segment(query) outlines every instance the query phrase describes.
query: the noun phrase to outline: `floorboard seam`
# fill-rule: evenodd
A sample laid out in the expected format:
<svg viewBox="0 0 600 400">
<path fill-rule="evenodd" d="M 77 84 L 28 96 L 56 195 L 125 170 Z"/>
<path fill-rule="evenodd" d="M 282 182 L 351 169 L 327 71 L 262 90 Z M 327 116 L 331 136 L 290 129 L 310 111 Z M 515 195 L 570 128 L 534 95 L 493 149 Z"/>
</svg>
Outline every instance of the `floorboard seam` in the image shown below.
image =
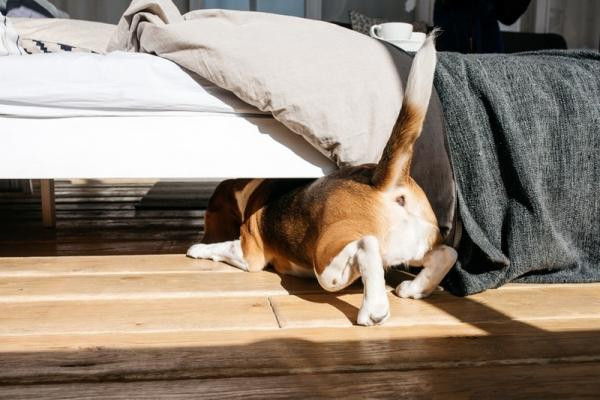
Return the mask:
<svg viewBox="0 0 600 400">
<path fill-rule="evenodd" d="M 272 303 L 270 295 L 267 299 L 269 307 L 273 314 L 277 324 L 279 328 L 283 328 L 282 324 Z"/>
</svg>

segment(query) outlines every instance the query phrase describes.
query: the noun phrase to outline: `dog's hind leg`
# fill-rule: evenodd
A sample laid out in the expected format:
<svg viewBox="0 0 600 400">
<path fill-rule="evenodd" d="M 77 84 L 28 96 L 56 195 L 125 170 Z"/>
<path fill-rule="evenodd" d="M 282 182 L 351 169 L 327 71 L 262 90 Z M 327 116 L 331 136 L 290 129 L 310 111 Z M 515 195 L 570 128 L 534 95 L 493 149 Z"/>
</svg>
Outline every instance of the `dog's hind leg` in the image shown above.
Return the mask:
<svg viewBox="0 0 600 400">
<path fill-rule="evenodd" d="M 373 236 L 365 236 L 360 242 L 356 257 L 364 288 L 363 302 L 357 318 L 357 323 L 364 326 L 380 324 L 386 321 L 390 317 L 389 308 L 389 303 L 385 284 L 384 269 L 378 240 Z"/>
<path fill-rule="evenodd" d="M 414 280 L 403 281 L 396 289 L 396 294 L 403 298 L 409 298 L 418 299 L 426 297 L 432 293 L 455 263 L 457 258 L 457 251 L 447 245 L 441 245 L 428 252 L 422 260 L 423 269 L 419 273 Z"/>
<path fill-rule="evenodd" d="M 351 242 L 344 247 L 323 270 L 320 274 L 316 274 L 321 286 L 328 291 L 336 291 L 345 288 L 361 276 L 364 287 L 363 302 L 358 314 L 357 323 L 361 325 L 374 325 L 383 323 L 389 316 L 389 303 L 385 284 L 384 271 L 378 238 L 368 235 L 358 240 Z"/>
</svg>

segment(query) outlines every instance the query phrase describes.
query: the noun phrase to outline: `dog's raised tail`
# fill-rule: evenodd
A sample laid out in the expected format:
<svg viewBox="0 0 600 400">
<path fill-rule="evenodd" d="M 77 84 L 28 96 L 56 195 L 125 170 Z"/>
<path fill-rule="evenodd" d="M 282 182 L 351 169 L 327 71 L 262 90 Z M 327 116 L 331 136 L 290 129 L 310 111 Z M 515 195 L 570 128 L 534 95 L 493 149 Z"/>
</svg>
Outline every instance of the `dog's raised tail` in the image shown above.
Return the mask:
<svg viewBox="0 0 600 400">
<path fill-rule="evenodd" d="M 436 61 L 436 53 L 434 41 L 436 34 L 434 30 L 428 37 L 413 59 L 406 87 L 402 106 L 397 120 L 372 178 L 372 185 L 381 190 L 386 190 L 403 183 L 409 176 L 414 144 L 421 132 L 432 90 Z"/>
</svg>

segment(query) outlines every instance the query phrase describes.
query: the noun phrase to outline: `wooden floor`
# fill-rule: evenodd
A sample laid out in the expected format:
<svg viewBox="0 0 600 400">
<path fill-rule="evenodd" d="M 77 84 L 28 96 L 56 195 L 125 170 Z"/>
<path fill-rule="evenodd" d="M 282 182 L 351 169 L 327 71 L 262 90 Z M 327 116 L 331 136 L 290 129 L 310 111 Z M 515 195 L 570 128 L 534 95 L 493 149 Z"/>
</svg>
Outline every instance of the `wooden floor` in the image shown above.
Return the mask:
<svg viewBox="0 0 600 400">
<path fill-rule="evenodd" d="M 75 184 L 65 181 L 57 181 L 56 186 L 56 205 L 57 229 L 46 229 L 41 226 L 41 208 L 37 184 L 33 196 L 13 193 L 0 193 L 0 256 L 102 255 L 145 254 L 169 254 L 184 253 L 189 245 L 200 237 L 203 224 L 203 210 L 159 209 L 139 210 L 139 201 L 155 186 L 153 182 L 133 183 L 108 183 L 101 181 L 79 181 Z M 216 185 L 207 184 L 209 188 Z"/>
<path fill-rule="evenodd" d="M 366 328 L 353 325 L 361 302 L 360 285 L 339 294 L 326 293 L 313 281 L 281 276 L 269 271 L 251 274 L 217 263 L 184 258 L 185 248 L 200 234 L 202 212 L 163 211 L 149 215 L 137 215 L 134 205 L 151 185 L 119 187 L 59 184 L 58 227 L 55 233 L 39 229 L 35 207 L 17 207 L 19 197 L 3 196 L 1 212 L 5 222 L 0 227 L 0 365 L 0 399 L 84 399 L 217 398 L 221 399 L 348 398 L 596 399 L 600 397 L 600 285 L 511 285 L 467 298 L 457 298 L 439 290 L 427 300 L 406 300 L 390 295 L 392 317 L 384 327 Z M 407 277 L 394 272 L 387 277 L 392 286 Z"/>
</svg>

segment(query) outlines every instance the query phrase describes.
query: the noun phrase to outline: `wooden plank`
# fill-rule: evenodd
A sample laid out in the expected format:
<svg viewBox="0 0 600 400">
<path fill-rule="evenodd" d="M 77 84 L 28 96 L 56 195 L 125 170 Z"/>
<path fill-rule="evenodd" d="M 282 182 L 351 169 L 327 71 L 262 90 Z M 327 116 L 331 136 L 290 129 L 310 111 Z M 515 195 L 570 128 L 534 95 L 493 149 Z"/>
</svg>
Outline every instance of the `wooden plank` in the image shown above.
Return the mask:
<svg viewBox="0 0 600 400">
<path fill-rule="evenodd" d="M 136 202 L 107 203 L 97 202 L 82 202 L 78 203 L 73 203 L 57 204 L 57 211 L 80 210 L 84 211 L 93 210 L 135 210 Z M 0 201 L 0 209 L 6 212 L 11 211 L 28 211 L 39 210 L 39 198 L 36 202 L 28 203 L 21 203 L 17 202 L 8 204 Z"/>
<path fill-rule="evenodd" d="M 104 209 L 96 210 L 86 210 L 85 212 L 72 210 L 57 210 L 56 213 L 58 218 L 62 220 L 71 219 L 135 219 L 141 221 L 148 218 L 183 219 L 195 218 L 196 219 L 202 219 L 205 211 L 199 210 L 135 210 L 133 207 L 129 209 L 117 210 L 108 210 Z M 39 218 L 41 214 L 40 210 L 33 209 L 31 210 L 22 210 L 18 212 L 14 210 L 0 210 L 0 220 L 5 221 L 10 221 Z"/>
<path fill-rule="evenodd" d="M 239 269 L 228 265 L 207 260 L 197 260 L 186 257 L 183 253 L 175 255 L 146 255 L 124 256 L 91 256 L 69 257 L 32 257 L 0 258 L 0 278 L 15 277 L 41 277 L 46 276 L 55 277 L 67 275 L 71 276 L 84 275 L 104 275 L 109 274 L 123 275 L 142 274 L 187 273 L 210 272 L 231 273 L 229 272 L 244 273 Z"/>
<path fill-rule="evenodd" d="M 61 184 L 66 185 L 72 185 L 76 186 L 81 185 L 102 187 L 119 185 L 128 186 L 151 186 L 155 183 L 159 181 L 158 179 L 131 179 L 115 178 L 113 179 L 71 179 L 67 181 L 61 181 Z"/>
<path fill-rule="evenodd" d="M 29 399 L 33 398 L 54 399 L 139 399 L 156 398 L 185 399 L 189 398 L 254 399 L 358 398 L 428 399 L 432 398 L 515 399 L 553 399 L 596 398 L 600 390 L 600 363 L 523 366 L 498 366 L 406 371 L 367 372 L 348 374 L 305 374 L 219 379 L 100 383 L 87 384 L 14 386 L 3 386 L 2 392 L 6 399 Z"/>
<path fill-rule="evenodd" d="M 75 230 L 71 231 L 59 230 L 54 237 L 37 231 L 31 234 L 28 242 L 24 236 L 24 232 L 18 231 L 14 233 L 14 240 L 6 240 L 4 236 L 0 236 L 0 254 L 6 257 L 10 257 L 9 253 L 18 247 L 25 249 L 29 248 L 30 252 L 23 255 L 16 255 L 12 257 L 21 257 L 44 256 L 38 252 L 39 246 L 48 245 L 56 247 L 76 245 L 82 245 L 90 247 L 101 247 L 105 245 L 113 245 L 120 242 L 126 248 L 130 242 L 154 242 L 157 249 L 166 241 L 172 241 L 179 242 L 183 250 L 176 253 L 183 254 L 191 244 L 196 243 L 201 239 L 202 230 L 195 227 L 173 231 L 157 229 L 134 230 L 130 229 L 114 229 L 98 230 L 94 233 L 89 230 Z M 157 252 L 150 250 L 145 252 L 140 249 L 137 254 L 153 254 Z"/>
<path fill-rule="evenodd" d="M 207 298 L 120 300 L 75 301 L 0 302 L 0 335 L 70 334 L 79 333 L 166 331 L 188 330 L 259 329 L 277 328 L 278 326 L 267 299 L 263 297 L 240 297 L 236 298 Z"/>
<path fill-rule="evenodd" d="M 94 229 L 99 230 L 119 228 L 124 229 L 129 228 L 132 230 L 139 229 L 150 229 L 163 228 L 163 230 L 177 231 L 176 228 L 181 227 L 188 229 L 191 227 L 195 227 L 199 228 L 203 227 L 203 218 L 176 219 L 160 218 L 130 219 L 98 219 L 92 218 L 84 219 L 83 218 L 76 220 L 59 220 L 56 227 L 61 230 L 77 230 L 82 231 Z M 19 221 L 13 221 L 9 224 L 2 221 L 3 228 L 2 233 L 4 237 L 10 238 L 9 228 L 19 229 L 24 230 L 32 227 L 31 225 L 27 226 L 22 226 Z"/>
<path fill-rule="evenodd" d="M 160 194 L 161 197 L 172 198 L 179 198 L 188 194 L 208 199 L 212 194 L 218 183 L 219 182 L 203 183 L 192 183 L 165 182 L 155 185 L 120 185 L 116 186 L 112 185 L 56 185 L 55 190 L 56 196 L 63 199 L 68 198 L 80 198 L 86 202 L 88 198 L 113 197 L 136 197 L 141 198 L 147 195 L 153 195 Z M 0 202 L 10 199 L 16 200 L 29 198 L 21 193 L 13 194 L 8 194 L 2 193 L 0 196 Z"/>
<path fill-rule="evenodd" d="M 532 288 L 536 288 L 540 289 L 543 288 L 553 290 L 551 289 L 559 288 L 563 289 L 568 287 L 575 289 L 580 287 L 583 285 L 598 285 L 598 283 L 583 284 L 581 283 L 534 283 L 508 283 L 497 289 L 498 290 L 517 290 L 528 291 Z"/>
<path fill-rule="evenodd" d="M 55 195 L 54 190 L 54 180 L 50 179 L 43 179 L 40 181 L 41 187 L 41 193 L 42 219 L 43 226 L 47 228 L 54 228 L 56 225 Z"/>
<path fill-rule="evenodd" d="M 22 227 L 18 226 L 9 227 L 3 226 L 6 230 L 0 231 L 0 239 L 3 244 L 10 245 L 21 243 L 33 245 L 39 242 L 46 242 L 50 240 L 56 243 L 65 242 L 94 242 L 100 244 L 104 241 L 110 242 L 112 240 L 137 240 L 146 239 L 159 241 L 162 240 L 192 238 L 191 240 L 200 240 L 202 229 L 195 226 L 190 226 L 183 223 L 178 227 L 171 229 L 167 229 L 153 226 L 149 227 L 141 222 L 131 221 L 130 226 L 120 227 L 107 226 L 93 229 L 85 224 L 79 227 L 65 228 L 60 227 L 56 230 L 51 231 L 40 228 L 39 224 L 33 228 L 29 226 Z"/>
<path fill-rule="evenodd" d="M 104 203 L 112 203 L 135 202 L 139 201 L 140 196 L 132 195 L 126 196 L 107 196 L 109 197 L 100 196 L 86 197 L 85 200 L 87 202 Z M 39 203 L 39 200 L 34 198 L 14 198 L 10 197 L 2 199 L 2 204 L 29 203 Z M 69 197 L 60 197 L 56 199 L 56 204 L 64 204 L 80 202 L 82 199 L 78 197 L 71 198 Z"/>
<path fill-rule="evenodd" d="M 114 196 L 119 197 L 128 196 L 136 196 L 143 197 L 151 187 L 122 187 L 116 186 L 100 188 L 84 186 L 79 187 L 75 186 L 69 186 L 67 187 L 60 187 L 56 188 L 56 195 L 62 197 L 81 197 L 84 201 L 86 197 L 109 197 Z"/>
<path fill-rule="evenodd" d="M 128 240 L 124 241 L 117 238 L 110 240 L 100 237 L 96 243 L 93 236 L 88 237 L 88 241 L 74 242 L 75 243 L 57 241 L 32 245 L 32 244 L 23 243 L 13 244 L 8 246 L 0 245 L 0 256 L 22 257 L 35 256 L 74 256 L 117 255 L 158 254 L 173 254 L 184 255 L 187 249 L 192 242 L 192 239 L 182 240 L 171 239 L 167 236 L 163 235 L 160 240 Z"/>
<path fill-rule="evenodd" d="M 533 365 L 574 362 L 600 362 L 600 341 L 596 340 L 600 326 L 600 320 L 578 320 L 568 325 L 560 321 L 535 321 L 534 330 L 505 325 L 493 335 L 486 334 L 485 330 L 464 324 L 453 326 L 430 326 L 335 329 L 283 329 L 228 331 L 183 331 L 114 333 L 77 335 L 69 334 L 37 336 L 2 336 L 0 344 L 0 384 L 102 381 L 112 380 L 189 379 L 220 377 L 267 376 L 279 374 L 332 373 L 351 373 L 361 371 L 404 371 L 430 369 L 446 369 L 503 365 Z"/>
<path fill-rule="evenodd" d="M 245 273 L 239 269 L 226 264 L 207 260 L 197 260 L 186 257 L 182 254 L 177 254 L 153 255 L 97 256 L 29 257 L 0 257 L 0 277 L 23 276 L 44 276 L 114 274 L 124 275 L 131 274 L 178 273 L 213 272 L 228 272 Z M 505 290 L 514 289 L 527 291 L 533 288 L 563 289 L 567 287 L 577 289 L 583 284 L 508 284 L 497 290 Z M 403 272 L 399 270 L 393 270 L 385 276 L 389 283 L 396 284 L 407 276 L 402 276 Z M 134 239 L 137 235 L 126 232 L 110 231 L 108 237 L 126 233 L 120 240 Z M 165 235 L 159 232 L 149 233 L 151 240 L 158 240 Z M 184 237 L 192 233 L 198 237 L 198 232 L 195 230 L 184 233 Z M 63 239 L 73 239 L 67 235 L 63 235 Z M 57 234 L 52 234 L 48 237 L 57 238 Z M 48 234 L 46 230 L 39 231 Z M 73 235 L 77 235 L 76 231 Z"/>
<path fill-rule="evenodd" d="M 57 227 L 62 231 L 70 230 L 75 231 L 91 231 L 91 228 L 95 228 L 95 230 L 106 230 L 118 228 L 123 229 L 128 228 L 133 229 L 153 229 L 163 227 L 163 230 L 168 227 L 170 231 L 178 231 L 175 228 L 181 227 L 188 230 L 192 227 L 202 228 L 204 223 L 203 218 L 175 219 L 158 218 L 134 219 L 96 219 L 92 218 L 82 219 L 76 220 L 62 220 L 58 221 Z M 11 225 L 5 224 L 5 228 L 13 227 L 18 230 L 21 225 L 18 221 L 13 221 Z M 23 226 L 21 231 L 32 227 L 31 226 Z M 5 236 L 8 233 L 8 229 L 3 231 Z"/>
<path fill-rule="evenodd" d="M 142 220 L 146 218 L 169 218 L 184 220 L 203 220 L 205 213 L 202 209 L 178 210 L 167 209 L 157 210 L 140 210 L 135 208 L 133 204 L 111 204 L 107 206 L 90 204 L 88 208 L 84 202 L 79 204 L 73 204 L 74 208 L 59 205 L 56 210 L 57 215 L 62 219 L 94 220 L 98 219 L 113 220 Z M 19 222 L 33 219 L 35 216 L 40 215 L 41 210 L 34 207 L 28 208 L 22 208 L 0 207 L 0 220 L 9 224 L 14 224 Z"/>
<path fill-rule="evenodd" d="M 19 302 L 99 300 L 182 298 L 274 296 L 279 295 L 311 293 L 322 293 L 323 291 L 315 280 L 303 279 L 290 276 L 281 276 L 273 272 L 264 271 L 255 273 L 221 273 L 201 274 L 197 272 L 138 274 L 101 274 L 68 276 L 70 275 L 37 277 L 25 276 L 16 276 L 0 278 L 0 303 Z"/>
<path fill-rule="evenodd" d="M 418 324 L 446 324 L 492 322 L 505 322 L 515 320 L 547 319 L 560 318 L 568 319 L 579 318 L 594 318 L 600 316 L 600 284 L 581 284 L 577 286 L 532 287 L 525 292 L 517 290 L 491 290 L 464 298 L 456 297 L 444 292 L 437 292 L 429 298 L 422 300 L 401 299 L 389 293 L 391 318 L 385 323 L 392 326 L 404 326 Z M 309 327 L 341 327 L 354 325 L 362 300 L 362 294 L 351 294 L 333 297 L 324 294 L 320 295 L 314 295 L 272 297 L 270 300 L 281 326 L 290 328 Z"/>
<path fill-rule="evenodd" d="M 81 202 L 81 201 L 89 203 L 115 203 L 136 202 L 140 200 L 140 196 L 133 195 L 115 196 L 107 196 L 97 195 L 99 196 L 83 197 L 60 197 L 56 198 L 56 204 L 65 204 Z M 8 197 L 1 200 L 0 204 L 15 204 L 38 203 L 41 201 L 35 198 L 19 197 Z"/>
<path fill-rule="evenodd" d="M 84 222 L 80 220 L 62 220 L 58 222 L 57 227 L 62 228 L 79 228 L 83 222 L 89 230 L 90 227 L 103 228 L 113 228 L 117 227 L 126 228 L 132 226 L 132 220 L 112 219 L 89 219 Z M 187 228 L 194 226 L 199 228 L 203 226 L 203 220 L 199 218 L 187 219 L 185 221 L 159 218 L 147 218 L 137 222 L 141 225 L 143 224 L 146 229 L 151 228 L 157 228 L 161 227 L 166 228 L 175 228 L 183 226 Z"/>
<path fill-rule="evenodd" d="M 473 324 L 437 325 L 417 325 L 398 327 L 384 325 L 370 328 L 357 327 L 349 328 L 301 328 L 233 331 L 221 330 L 212 331 L 178 330 L 154 332 L 141 331 L 52 335 L 53 334 L 2 335 L 0 342 L 0 354 L 17 353 L 34 353 L 58 351 L 75 352 L 82 350 L 104 348 L 108 350 L 128 349 L 132 350 L 204 347 L 245 346 L 262 342 L 288 340 L 294 342 L 303 343 L 307 346 L 320 343 L 333 345 L 332 350 L 341 342 L 355 347 L 363 343 L 375 342 L 379 343 L 417 341 L 425 339 L 444 339 L 464 338 L 466 343 L 492 342 L 498 338 L 512 342 L 521 336 L 538 337 L 534 341 L 558 338 L 562 341 L 569 341 L 564 346 L 548 345 L 546 350 L 540 350 L 547 358 L 551 349 L 556 352 L 551 354 L 560 356 L 562 348 L 588 350 L 588 354 L 600 354 L 600 342 L 595 340 L 592 346 L 587 340 L 577 341 L 576 337 L 582 338 L 600 332 L 600 319 L 575 319 L 573 320 L 532 320 L 525 323 L 514 322 L 500 324 L 493 322 Z M 390 351 L 389 360 L 395 359 L 402 349 L 407 350 L 403 344 L 397 351 L 384 344 L 379 350 L 359 351 L 359 354 L 371 354 L 379 360 Z M 496 351 L 508 351 L 507 355 L 518 355 L 517 351 L 523 351 L 523 356 L 528 355 L 527 351 L 506 345 Z M 473 351 L 479 352 L 478 346 L 471 346 Z M 347 355 L 357 354 L 355 348 Z M 415 350 L 421 347 L 411 344 Z M 298 357 L 303 357 L 302 353 L 297 353 Z M 452 351 L 448 348 L 443 351 Z"/>
</svg>

